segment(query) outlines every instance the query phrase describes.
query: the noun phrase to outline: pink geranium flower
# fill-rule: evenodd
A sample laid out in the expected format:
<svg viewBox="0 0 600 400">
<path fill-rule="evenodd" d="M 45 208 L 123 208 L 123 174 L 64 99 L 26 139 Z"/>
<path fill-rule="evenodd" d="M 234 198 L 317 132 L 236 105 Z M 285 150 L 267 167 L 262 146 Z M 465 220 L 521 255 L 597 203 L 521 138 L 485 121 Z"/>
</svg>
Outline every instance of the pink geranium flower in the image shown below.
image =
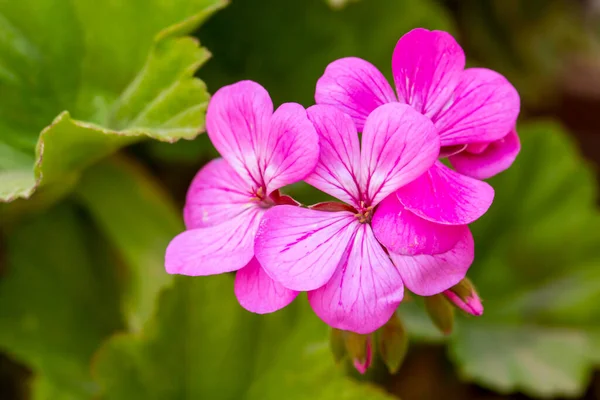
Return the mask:
<svg viewBox="0 0 600 400">
<path fill-rule="evenodd" d="M 442 224 L 463 225 L 472 222 L 484 214 L 492 203 L 494 192 L 488 184 L 479 180 L 489 177 L 509 167 L 519 150 L 518 137 L 514 129 L 520 106 L 519 96 L 513 86 L 501 75 L 491 70 L 480 68 L 465 69 L 465 54 L 451 35 L 445 32 L 415 29 L 402 37 L 397 44 L 392 57 L 392 70 L 396 89 L 395 93 L 382 74 L 371 64 L 359 58 L 344 58 L 331 63 L 317 83 L 315 98 L 318 104 L 333 105 L 351 116 L 359 131 L 363 129 L 367 116 L 379 105 L 392 102 L 406 103 L 433 121 L 440 136 L 441 156 L 448 157 L 456 171 L 438 162 L 425 174 L 397 192 L 402 205 L 422 219 Z"/>
<path fill-rule="evenodd" d="M 387 322 L 403 298 L 403 281 L 406 270 L 401 266 L 395 267 L 373 232 L 371 221 L 377 218 L 377 206 L 396 191 L 422 174 L 433 165 L 439 153 L 439 137 L 431 121 L 407 105 L 393 103 L 380 106 L 369 115 L 364 124 L 361 149 L 356 128 L 351 118 L 334 107 L 317 105 L 308 109 L 308 114 L 318 133 L 321 150 L 319 160 L 314 172 L 306 178 L 306 182 L 344 202 L 319 204 L 310 209 L 284 205 L 272 208 L 265 215 L 257 236 L 255 251 L 257 258 L 270 276 L 287 288 L 298 291 L 308 291 L 308 299 L 316 314 L 332 327 L 364 334 L 372 332 Z M 406 236 L 405 242 L 418 241 L 418 237 Z M 437 271 L 432 274 L 432 279 L 446 279 L 436 275 Z"/>
<path fill-rule="evenodd" d="M 278 189 L 303 179 L 314 170 L 319 154 L 318 137 L 304 107 L 294 103 L 283 104 L 274 113 L 272 102 L 266 90 L 258 84 L 249 80 L 221 88 L 210 101 L 206 118 L 207 132 L 212 142 L 223 158 L 213 160 L 198 172 L 188 191 L 184 215 L 187 230 L 173 239 L 166 251 L 166 269 L 168 273 L 198 276 L 237 271 L 234 289 L 240 304 L 250 311 L 261 313 L 272 312 L 289 304 L 296 297 L 297 292 L 286 288 L 269 277 L 254 256 L 254 243 L 259 224 L 267 210 L 277 204 L 294 204 L 293 200 L 279 194 Z"/>
</svg>

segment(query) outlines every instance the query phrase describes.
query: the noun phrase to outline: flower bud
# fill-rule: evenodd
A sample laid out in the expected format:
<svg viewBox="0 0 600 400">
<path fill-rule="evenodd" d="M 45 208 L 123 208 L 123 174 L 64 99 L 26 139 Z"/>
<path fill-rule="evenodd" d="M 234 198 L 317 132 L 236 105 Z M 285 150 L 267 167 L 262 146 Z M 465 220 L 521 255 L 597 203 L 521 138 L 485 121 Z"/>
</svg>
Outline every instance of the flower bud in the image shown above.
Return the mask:
<svg viewBox="0 0 600 400">
<path fill-rule="evenodd" d="M 400 367 L 405 357 L 408 347 L 408 336 L 404 325 L 396 313 L 390 319 L 378 332 L 378 351 L 383 361 L 391 374 L 395 374 Z"/>
<path fill-rule="evenodd" d="M 476 316 L 481 316 L 483 313 L 483 306 L 474 286 L 469 279 L 465 278 L 455 286 L 443 292 L 447 299 L 457 307 L 469 314 Z"/>
<path fill-rule="evenodd" d="M 452 332 L 454 319 L 454 309 L 442 294 L 437 294 L 437 295 L 426 297 L 424 299 L 426 310 L 432 321 L 440 331 L 446 335 L 448 335 Z"/>
<path fill-rule="evenodd" d="M 371 335 L 362 335 L 351 332 L 344 332 L 346 349 L 348 354 L 352 360 L 354 366 L 359 373 L 364 374 L 370 366 L 372 361 L 372 352 Z"/>
<path fill-rule="evenodd" d="M 371 335 L 362 335 L 352 332 L 336 329 L 332 329 L 330 333 L 330 347 L 336 363 L 343 361 L 348 355 L 359 373 L 364 374 L 371 365 L 373 357 L 372 350 Z"/>
</svg>

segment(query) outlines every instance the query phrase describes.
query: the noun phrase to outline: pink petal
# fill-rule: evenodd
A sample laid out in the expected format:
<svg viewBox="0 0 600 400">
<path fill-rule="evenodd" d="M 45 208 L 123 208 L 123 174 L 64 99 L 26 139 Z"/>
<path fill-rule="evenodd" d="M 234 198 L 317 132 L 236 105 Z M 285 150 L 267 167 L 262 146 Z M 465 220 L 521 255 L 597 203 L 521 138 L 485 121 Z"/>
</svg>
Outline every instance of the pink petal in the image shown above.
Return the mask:
<svg viewBox="0 0 600 400">
<path fill-rule="evenodd" d="M 174 238 L 166 249 L 165 266 L 168 273 L 195 276 L 213 275 L 237 270 L 245 266 L 252 258 L 254 254 L 254 239 L 264 210 L 253 208 L 233 218 L 224 221 L 218 225 L 195 229 L 185 231 Z"/>
<path fill-rule="evenodd" d="M 403 36 L 398 42 L 393 53 L 392 64 L 392 70 L 399 100 L 412 106 L 418 111 L 429 117 L 435 115 L 447 102 L 458 83 L 465 64 L 465 56 L 463 50 L 450 34 L 440 31 L 432 31 L 419 28 L 411 31 Z"/>
<path fill-rule="evenodd" d="M 358 206 L 360 198 L 359 181 L 360 159 L 360 147 L 357 130 L 349 116 L 344 114 L 332 106 L 315 105 L 308 109 L 309 118 L 314 125 L 319 136 L 320 152 L 319 161 L 313 173 L 305 179 L 307 183 L 349 204 Z"/>
<path fill-rule="evenodd" d="M 268 139 L 263 148 L 261 159 L 263 163 L 264 177 L 267 194 L 286 185 L 301 181 L 314 170 L 319 156 L 319 149 L 318 136 L 313 125 L 309 120 L 306 111 L 301 105 L 294 103 L 287 103 L 281 105 L 275 112 L 271 120 Z"/>
<path fill-rule="evenodd" d="M 249 311 L 260 314 L 270 313 L 285 307 L 293 301 L 299 293 L 288 289 L 276 282 L 267 275 L 255 257 L 248 264 L 237 272 L 234 287 L 234 292 L 241 306 Z"/>
<path fill-rule="evenodd" d="M 336 107 L 352 118 L 358 130 L 362 131 L 366 118 L 374 109 L 383 104 L 397 101 L 393 90 L 381 72 L 370 63 L 359 58 L 349 57 L 336 60 L 328 65 L 323 76 L 317 81 L 315 97 L 316 104 L 331 105 Z"/>
<path fill-rule="evenodd" d="M 329 325 L 335 328 L 363 334 L 371 333 L 385 324 L 393 314 L 403 297 L 403 286 L 399 273 L 375 238 L 371 229 L 367 224 L 361 224 L 358 228 L 345 256 L 329 282 L 324 286 L 308 293 L 309 302 L 317 315 Z"/>
<path fill-rule="evenodd" d="M 442 146 L 448 146 L 466 144 L 474 142 L 488 142 L 500 139 L 514 127 L 520 110 L 520 98 L 515 88 L 501 75 L 491 70 L 479 68 L 474 68 L 463 71 L 459 85 L 455 89 L 449 106 L 433 118 L 434 122 L 440 133 Z"/>
<path fill-rule="evenodd" d="M 368 205 L 374 206 L 390 194 L 420 176 L 432 166 L 439 153 L 439 138 L 434 126 L 430 120 L 407 105 L 396 103 L 390 103 L 380 106 L 368 116 L 362 138 L 361 169 L 361 180 Z"/>
<path fill-rule="evenodd" d="M 300 291 L 315 289 L 323 285 L 330 279 L 338 265 L 358 224 L 357 220 L 350 212 L 333 212 L 319 211 L 292 206 L 282 205 L 270 209 L 265 215 L 256 239 L 255 250 L 257 259 L 265 270 L 267 274 L 287 288 Z"/>
<path fill-rule="evenodd" d="M 494 189 L 487 183 L 459 174 L 438 161 L 435 165 L 419 178 L 397 191 L 397 195 L 401 203 L 408 209 L 418 216 L 427 220 L 441 224 L 456 225 L 463 225 L 473 222 L 484 214 L 492 203 L 494 195 Z"/>
<path fill-rule="evenodd" d="M 273 113 L 273 105 L 268 93 L 263 87 L 253 81 L 242 81 L 231 85 L 223 87 L 216 92 L 209 103 L 206 118 L 207 132 L 214 146 L 233 168 L 245 181 L 252 182 L 256 190 L 263 185 L 259 158 L 262 151 L 261 146 L 267 141 L 270 120 Z"/>
<path fill-rule="evenodd" d="M 513 129 L 510 133 L 503 138 L 487 144 L 481 152 L 477 153 L 473 152 L 470 144 L 465 151 L 450 157 L 449 160 L 457 171 L 465 175 L 478 179 L 487 179 L 509 168 L 516 158 L 520 150 L 520 141 L 517 132 Z"/>
<path fill-rule="evenodd" d="M 392 194 L 382 201 L 374 214 L 371 224 L 376 237 L 389 251 L 403 255 L 436 254 L 445 252 L 454 247 L 463 234 L 464 230 L 462 226 L 437 224 L 418 217 L 413 213 L 409 211 L 401 204 L 396 195 Z"/>
<path fill-rule="evenodd" d="M 250 200 L 252 195 L 250 186 L 240 178 L 224 159 L 220 158 L 208 163 L 196 174 L 188 190 L 184 212 L 184 218 L 187 229 L 192 229 L 219 224 L 237 216 L 249 208 L 257 206 Z"/>
<path fill-rule="evenodd" d="M 444 253 L 432 255 L 425 254 L 412 256 L 390 253 L 390 257 L 397 268 L 401 276 L 405 286 L 414 293 L 421 296 L 429 296 L 440 293 L 455 285 L 464 278 L 474 258 L 474 245 L 473 238 L 467 226 L 461 226 L 462 234 L 460 239 L 453 248 Z"/>
</svg>

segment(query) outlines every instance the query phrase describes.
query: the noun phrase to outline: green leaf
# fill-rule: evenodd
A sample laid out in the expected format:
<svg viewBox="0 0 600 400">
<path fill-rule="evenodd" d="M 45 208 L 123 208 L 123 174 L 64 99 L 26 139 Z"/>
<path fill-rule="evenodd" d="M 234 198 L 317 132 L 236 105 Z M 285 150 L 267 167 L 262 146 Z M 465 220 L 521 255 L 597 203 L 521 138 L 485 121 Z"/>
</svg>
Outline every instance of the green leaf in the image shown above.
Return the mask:
<svg viewBox="0 0 600 400">
<path fill-rule="evenodd" d="M 591 359 L 587 353 L 590 349 L 590 343 L 584 332 L 577 330 L 546 327 L 532 324 L 522 325 L 496 324 L 484 321 L 471 321 L 463 326 L 453 342 L 451 349 L 454 357 L 461 366 L 460 371 L 462 375 L 502 393 L 509 393 L 517 390 L 538 397 L 551 397 L 562 396 L 577 397 L 585 391 L 592 371 Z"/>
<path fill-rule="evenodd" d="M 44 399 L 53 398 L 90 398 L 97 389 L 89 374 L 89 364 L 92 355 L 103 339 L 122 326 L 118 303 L 119 299 L 114 265 L 104 242 L 88 228 L 89 222 L 80 212 L 71 206 L 63 205 L 33 219 L 28 220 L 6 236 L 7 248 L 6 272 L 0 284 L 0 347 L 13 357 L 29 366 L 37 376 L 34 386 L 34 398 Z M 58 386 L 62 397 L 55 396 Z"/>
<path fill-rule="evenodd" d="M 535 397 L 574 396 L 582 394 L 600 357 L 597 322 L 600 317 L 600 310 L 597 306 L 600 296 L 600 254 L 598 246 L 600 242 L 600 216 L 596 204 L 596 183 L 592 173 L 580 156 L 575 145 L 561 127 L 546 121 L 521 126 L 522 151 L 512 168 L 490 180 L 496 191 L 496 199 L 490 211 L 473 226 L 477 257 L 469 273 L 484 301 L 485 312 L 482 317 L 459 321 L 457 332 L 450 340 L 450 352 L 464 377 L 501 392 L 521 391 Z"/>
<path fill-rule="evenodd" d="M 163 292 L 156 318 L 148 323 L 142 333 L 115 336 L 98 352 L 94 366 L 94 374 L 101 386 L 105 399 L 129 399 L 133 398 L 156 399 L 249 399 L 264 400 L 285 398 L 294 399 L 390 399 L 379 389 L 353 381 L 343 375 L 343 371 L 335 367 L 329 348 L 327 328 L 311 311 L 303 297 L 284 310 L 270 315 L 256 315 L 243 310 L 237 303 L 233 294 L 233 281 L 230 275 L 212 277 L 178 278 L 174 287 Z"/>
<path fill-rule="evenodd" d="M 127 267 L 123 298 L 121 303 L 130 328 L 135 331 L 139 330 L 149 317 L 154 314 L 155 303 L 159 292 L 172 282 L 172 276 L 166 273 L 164 267 L 164 253 L 169 241 L 184 229 L 180 214 L 160 187 L 149 175 L 138 166 L 124 159 L 112 159 L 100 163 L 87 170 L 81 180 L 76 192 L 105 235 L 121 255 Z"/>
<path fill-rule="evenodd" d="M 194 39 L 186 36 L 216 10 L 225 5 L 223 0 L 130 1 L 123 3 L 95 2 L 88 0 L 67 3 L 56 0 L 27 0 L 20 2 L 0 2 L 0 86 L 3 96 L 0 100 L 0 167 L 0 201 L 9 202 L 18 198 L 29 198 L 40 186 L 59 184 L 70 176 L 77 177 L 81 170 L 123 146 L 147 137 L 167 142 L 193 138 L 203 130 L 205 111 L 209 96 L 203 82 L 194 77 L 195 70 L 208 59 L 209 53 Z"/>
</svg>

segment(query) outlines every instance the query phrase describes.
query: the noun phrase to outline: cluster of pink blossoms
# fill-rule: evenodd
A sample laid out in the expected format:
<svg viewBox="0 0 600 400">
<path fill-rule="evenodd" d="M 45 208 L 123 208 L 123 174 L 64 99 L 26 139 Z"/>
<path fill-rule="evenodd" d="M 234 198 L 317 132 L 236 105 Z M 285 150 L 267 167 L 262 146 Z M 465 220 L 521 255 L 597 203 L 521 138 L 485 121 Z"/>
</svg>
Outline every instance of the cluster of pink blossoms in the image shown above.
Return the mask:
<svg viewBox="0 0 600 400">
<path fill-rule="evenodd" d="M 244 81 L 220 89 L 211 100 L 206 118 L 208 136 L 223 158 L 215 159 L 199 171 L 189 189 L 184 214 L 187 230 L 173 239 L 166 252 L 166 269 L 170 273 L 198 276 L 237 271 L 233 290 L 241 305 L 254 313 L 269 313 L 285 307 L 303 290 L 317 316 L 334 328 L 364 334 L 373 332 L 389 320 L 403 298 L 405 288 L 418 295 L 429 296 L 445 292 L 463 280 L 474 258 L 474 243 L 468 225 L 483 215 L 493 202 L 494 190 L 482 181 L 510 167 L 521 147 L 514 127 L 520 108 L 519 94 L 506 79 L 494 71 L 478 68 L 465 69 L 465 56 L 459 44 L 446 32 L 415 29 L 400 39 L 393 53 L 392 70 L 397 93 L 373 65 L 358 58 L 343 58 L 330 64 L 316 85 L 316 104 L 306 110 L 296 103 L 285 103 L 275 110 L 267 91 L 255 82 Z M 279 192 L 280 188 L 302 180 L 339 200 L 305 207 Z M 453 169 L 445 165 L 440 159 L 447 158 Z"/>
</svg>

